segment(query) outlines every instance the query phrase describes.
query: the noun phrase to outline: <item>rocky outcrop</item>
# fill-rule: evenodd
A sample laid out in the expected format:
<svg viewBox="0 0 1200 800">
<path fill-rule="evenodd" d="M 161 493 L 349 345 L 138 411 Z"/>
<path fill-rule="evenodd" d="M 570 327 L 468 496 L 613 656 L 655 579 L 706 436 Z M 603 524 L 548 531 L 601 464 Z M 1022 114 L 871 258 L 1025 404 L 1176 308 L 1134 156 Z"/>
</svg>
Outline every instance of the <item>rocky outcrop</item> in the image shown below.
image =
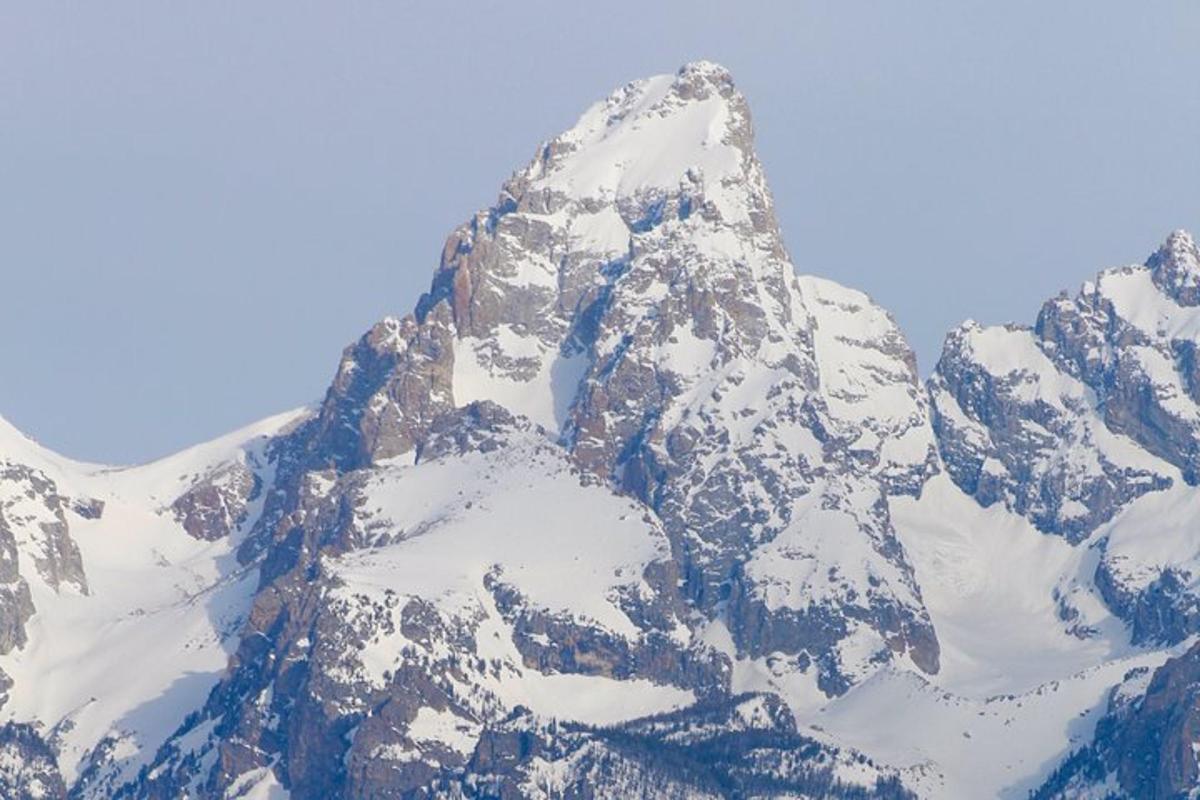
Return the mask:
<svg viewBox="0 0 1200 800">
<path fill-rule="evenodd" d="M 453 355 L 449 310 L 441 304 L 420 315 L 381 321 L 345 352 L 309 440 L 310 459 L 345 471 L 411 452 L 436 417 L 454 408 L 451 386 Z"/>
<path fill-rule="evenodd" d="M 61 495 L 55 482 L 42 471 L 26 465 L 0 460 L 0 655 L 22 647 L 27 643 L 26 624 L 36 611 L 29 584 L 31 578 L 40 581 L 56 592 L 64 588 L 85 594 L 89 591 L 80 551 L 70 534 L 67 513 L 97 517 L 103 512 L 103 504 L 93 499 L 73 501 Z M 22 572 L 22 561 L 27 569 L 33 568 L 29 576 Z"/>
<path fill-rule="evenodd" d="M 28 584 L 20 573 L 17 540 L 0 510 L 0 653 L 6 653 L 24 645 L 26 641 L 25 625 L 33 614 L 34 610 Z"/>
<path fill-rule="evenodd" d="M 1055 800 L 1061 798 L 1102 798 L 1168 800 L 1192 796 L 1200 782 L 1200 678 L 1200 644 L 1154 671 L 1143 667 L 1130 673 L 1111 694 L 1106 715 L 1098 723 L 1091 744 L 1070 754 L 1033 796 L 1039 800 Z"/>
<path fill-rule="evenodd" d="M 1195 486 L 1200 480 L 1200 413 L 1193 389 L 1195 369 L 1188 360 L 1195 347 L 1193 329 L 1197 315 L 1196 285 L 1200 278 L 1200 252 L 1189 233 L 1176 230 L 1143 266 L 1107 271 L 1085 286 L 1074 301 L 1061 297 L 1046 304 L 1039 317 L 1036 333 L 1062 369 L 1085 383 L 1092 390 L 1107 426 L 1178 469 L 1187 483 Z"/>
<path fill-rule="evenodd" d="M 27 554 L 41 579 L 52 589 L 58 590 L 66 586 L 84 594 L 89 591 L 79 548 L 70 535 L 67 512 L 82 509 L 84 514 L 99 516 L 104 507 L 91 499 L 76 503 L 60 494 L 57 484 L 40 470 L 19 464 L 0 464 L 0 486 L 5 494 L 0 499 L 0 509 L 7 527 L 14 536 L 19 549 Z"/>
<path fill-rule="evenodd" d="M 68 797 L 67 788 L 57 766 L 55 753 L 31 724 L 9 722 L 0 727 L 0 796 L 14 800 L 64 800 Z"/>
<path fill-rule="evenodd" d="M 26 624 L 35 612 L 28 584 L 21 576 L 13 571 L 10 579 L 0 582 L 0 653 L 6 653 L 24 646 L 27 640 Z M 4 551 L 6 559 L 11 551 L 9 543 L 3 540 L 3 528 L 0 526 L 0 546 Z"/>
<path fill-rule="evenodd" d="M 1168 566 L 1161 569 L 1151 579 L 1132 584 L 1125 580 L 1118 563 L 1106 558 L 1101 558 L 1094 577 L 1096 587 L 1107 605 L 1129 625 L 1132 641 L 1137 644 L 1173 644 L 1183 641 L 1200 629 L 1200 597 L 1196 589 L 1196 577 L 1188 565 Z"/>
<path fill-rule="evenodd" d="M 1137 497 L 1171 486 L 1170 471 L 1153 459 L 1138 453 L 1122 435 L 1109 429 L 1097 408 L 1096 391 L 1077 377 L 1061 370 L 1032 330 L 1018 327 L 984 328 L 970 322 L 949 335 L 930 384 L 934 425 L 946 469 L 958 485 L 985 506 L 1000 503 L 1027 518 L 1043 532 L 1061 534 L 1073 542 L 1081 541 Z"/>
<path fill-rule="evenodd" d="M 768 797 L 779 796 L 905 800 L 916 797 L 891 772 L 854 753 L 844 752 L 798 734 L 789 710 L 773 696 L 747 694 L 606 728 L 548 724 L 528 714 L 517 714 L 484 735 L 473 753 L 466 781 L 444 781 L 433 796 L 552 797 L 595 798 L 615 796 L 682 798 Z M 857 780 L 845 777 L 851 764 Z"/>
<path fill-rule="evenodd" d="M 171 504 L 172 512 L 188 534 L 195 538 L 210 541 L 232 536 L 249 518 L 252 502 L 258 499 L 263 489 L 263 481 L 253 469 L 240 461 L 221 466 L 194 484 Z"/>
</svg>

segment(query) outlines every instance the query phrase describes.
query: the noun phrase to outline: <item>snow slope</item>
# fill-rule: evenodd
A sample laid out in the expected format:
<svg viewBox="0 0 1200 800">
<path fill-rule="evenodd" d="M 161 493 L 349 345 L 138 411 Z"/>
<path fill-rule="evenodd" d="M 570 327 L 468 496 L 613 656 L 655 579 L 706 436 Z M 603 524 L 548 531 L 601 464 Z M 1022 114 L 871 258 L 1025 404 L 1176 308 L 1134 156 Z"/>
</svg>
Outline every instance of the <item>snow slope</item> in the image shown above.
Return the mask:
<svg viewBox="0 0 1200 800">
<path fill-rule="evenodd" d="M 170 509 L 170 503 L 203 476 L 235 460 L 249 464 L 269 482 L 270 470 L 263 448 L 270 437 L 305 413 L 292 411 L 155 463 L 129 469 L 74 463 L 40 447 L 1 422 L 0 464 L 21 464 L 49 477 L 63 496 L 99 501 L 104 509 L 93 519 L 68 509 L 69 535 L 78 548 L 87 585 L 55 584 L 29 565 L 34 538 L 19 535 L 37 520 L 21 510 L 41 504 L 41 496 L 5 497 L 5 492 L 28 484 L 0 481 L 0 505 L 24 547 L 18 556 L 36 610 L 28 623 L 28 644 L 0 657 L 0 668 L 14 681 L 2 713 L 5 719 L 36 722 L 56 740 L 62 774 L 70 782 L 86 769 L 93 749 L 102 742 L 113 761 L 104 765 L 103 779 L 116 774 L 127 780 L 206 695 L 221 674 L 256 587 L 257 571 L 239 566 L 234 556 L 238 537 L 208 543 L 187 535 Z"/>
</svg>

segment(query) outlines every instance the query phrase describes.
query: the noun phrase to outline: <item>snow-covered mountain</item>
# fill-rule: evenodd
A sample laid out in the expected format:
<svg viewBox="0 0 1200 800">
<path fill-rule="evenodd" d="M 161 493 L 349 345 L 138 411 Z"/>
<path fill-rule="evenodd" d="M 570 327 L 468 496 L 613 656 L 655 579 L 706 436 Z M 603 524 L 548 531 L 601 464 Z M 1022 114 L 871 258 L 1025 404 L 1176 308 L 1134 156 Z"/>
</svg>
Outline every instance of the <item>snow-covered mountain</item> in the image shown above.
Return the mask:
<svg viewBox="0 0 1200 800">
<path fill-rule="evenodd" d="M 347 349 L 323 401 L 148 466 L 118 469 L 69 462 L 0 422 L 0 795 L 31 798 L 422 797 L 897 797 L 1170 796 L 1197 783 L 1194 725 L 1153 710 L 1194 696 L 1200 547 L 1200 253 L 1178 232 L 1143 266 L 1107 271 L 1073 298 L 1049 301 L 1033 328 L 964 326 L 952 333 L 928 385 L 894 320 L 862 293 L 796 271 L 782 242 L 744 99 L 723 67 L 701 62 L 617 89 L 504 183 L 497 202 L 449 235 L 429 290 L 408 317 L 384 319 Z"/>
</svg>

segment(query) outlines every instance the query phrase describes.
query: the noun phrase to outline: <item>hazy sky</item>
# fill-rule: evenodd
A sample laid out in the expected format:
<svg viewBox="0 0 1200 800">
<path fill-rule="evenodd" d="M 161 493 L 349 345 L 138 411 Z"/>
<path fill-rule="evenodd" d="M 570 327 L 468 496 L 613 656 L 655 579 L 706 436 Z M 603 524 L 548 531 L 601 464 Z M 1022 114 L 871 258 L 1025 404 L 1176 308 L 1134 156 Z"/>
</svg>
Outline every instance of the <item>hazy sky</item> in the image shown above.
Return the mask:
<svg viewBox="0 0 1200 800">
<path fill-rule="evenodd" d="M 688 59 L 709 58 L 726 64 L 749 100 L 787 243 L 799 268 L 865 290 L 895 314 L 929 372 L 946 330 L 964 319 L 1031 322 L 1042 300 L 1108 266 L 1143 260 L 1173 227 L 1200 228 L 1200 2 L 1021 1 L 819 2 L 296 3 L 12 3 L 0 5 L 0 414 L 45 443 L 76 457 L 117 462 L 144 460 L 321 397 L 343 346 L 383 314 L 408 312 L 428 282 L 447 232 L 495 198 L 501 181 L 594 100 L 630 79 L 673 70 Z"/>
</svg>

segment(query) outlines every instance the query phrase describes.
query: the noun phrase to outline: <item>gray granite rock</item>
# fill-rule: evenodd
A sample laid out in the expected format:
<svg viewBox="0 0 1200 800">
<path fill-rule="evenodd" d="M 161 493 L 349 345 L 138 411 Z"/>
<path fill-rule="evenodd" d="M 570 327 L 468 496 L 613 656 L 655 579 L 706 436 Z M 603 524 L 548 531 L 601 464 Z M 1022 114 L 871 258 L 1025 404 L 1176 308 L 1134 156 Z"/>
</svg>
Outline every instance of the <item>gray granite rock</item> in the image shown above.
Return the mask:
<svg viewBox="0 0 1200 800">
<path fill-rule="evenodd" d="M 31 724 L 9 722 L 0 727 L 0 796 L 10 800 L 65 800 L 68 796 L 67 787 L 58 769 L 55 753 Z"/>
<path fill-rule="evenodd" d="M 1032 796 L 1036 800 L 1065 800 L 1069 798 L 1111 798 L 1115 800 L 1171 800 L 1193 796 L 1200 781 L 1200 760 L 1196 757 L 1200 744 L 1200 644 L 1154 670 L 1144 667 L 1132 670 L 1110 694 L 1105 715 L 1098 722 L 1090 742 L 1067 757 Z"/>
</svg>

